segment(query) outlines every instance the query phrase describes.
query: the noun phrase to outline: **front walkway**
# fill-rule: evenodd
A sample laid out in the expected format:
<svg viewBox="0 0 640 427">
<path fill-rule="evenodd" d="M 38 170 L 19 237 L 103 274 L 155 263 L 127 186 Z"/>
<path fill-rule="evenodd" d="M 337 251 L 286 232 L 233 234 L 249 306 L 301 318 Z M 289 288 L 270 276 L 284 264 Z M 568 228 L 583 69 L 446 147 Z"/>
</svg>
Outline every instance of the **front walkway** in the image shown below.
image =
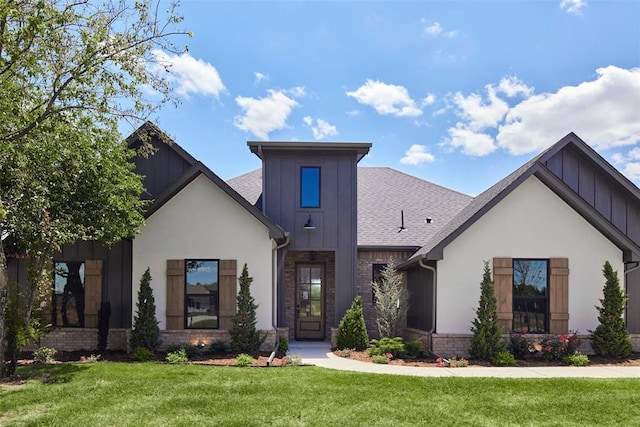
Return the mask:
<svg viewBox="0 0 640 427">
<path fill-rule="evenodd" d="M 441 368 L 424 368 L 362 362 L 337 356 L 332 353 L 329 342 L 311 342 L 291 341 L 289 345 L 289 355 L 296 355 L 301 357 L 304 364 L 313 365 L 330 369 L 370 373 L 414 376 L 425 377 L 484 377 L 507 378 L 640 378 L 640 367 L 610 366 L 584 367 L 493 367 Z"/>
</svg>

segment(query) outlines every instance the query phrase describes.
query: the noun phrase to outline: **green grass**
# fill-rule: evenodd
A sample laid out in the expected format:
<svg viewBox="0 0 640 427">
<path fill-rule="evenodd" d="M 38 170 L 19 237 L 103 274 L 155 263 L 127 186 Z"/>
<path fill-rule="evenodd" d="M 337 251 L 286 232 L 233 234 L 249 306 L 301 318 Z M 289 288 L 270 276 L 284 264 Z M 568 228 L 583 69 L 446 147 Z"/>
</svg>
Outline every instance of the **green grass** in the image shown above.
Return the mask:
<svg viewBox="0 0 640 427">
<path fill-rule="evenodd" d="M 19 375 L 29 379 L 24 385 L 6 388 L 0 385 L 0 425 L 92 426 L 193 425 L 255 426 L 270 425 L 284 426 L 295 425 L 385 425 L 492 426 L 525 425 L 535 426 L 640 425 L 640 379 L 535 379 L 423 378 L 343 372 L 313 367 L 249 368 L 184 365 L 117 363 L 100 362 L 92 364 L 70 364 L 19 368 Z"/>
</svg>

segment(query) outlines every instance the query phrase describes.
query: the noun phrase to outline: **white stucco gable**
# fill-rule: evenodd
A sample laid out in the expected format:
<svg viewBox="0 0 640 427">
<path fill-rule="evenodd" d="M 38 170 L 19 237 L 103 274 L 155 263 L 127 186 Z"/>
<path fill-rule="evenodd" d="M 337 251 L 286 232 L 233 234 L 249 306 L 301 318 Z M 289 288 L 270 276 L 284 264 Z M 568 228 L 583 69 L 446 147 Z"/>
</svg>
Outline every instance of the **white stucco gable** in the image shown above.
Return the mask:
<svg viewBox="0 0 640 427">
<path fill-rule="evenodd" d="M 251 294 L 259 305 L 257 312 L 257 328 L 262 329 L 272 329 L 272 249 L 273 241 L 270 237 L 269 228 L 205 175 L 200 174 L 151 215 L 147 220 L 141 234 L 133 239 L 133 311 L 135 316 L 139 280 L 146 268 L 150 267 L 157 314 L 161 329 L 166 329 L 167 285 L 167 260 L 190 259 L 237 260 L 237 274 L 241 273 L 243 265 L 247 263 L 250 276 L 254 279 L 251 288 Z"/>
<path fill-rule="evenodd" d="M 604 281 L 601 270 L 605 261 L 609 261 L 617 271 L 623 272 L 622 251 L 534 176 L 530 176 L 509 194 L 445 247 L 442 260 L 437 263 L 438 274 L 436 331 L 441 334 L 468 334 L 478 304 L 484 260 L 490 261 L 496 257 L 519 258 L 569 258 L 569 329 L 585 333 L 597 326 L 597 313 L 594 307 L 602 296 Z"/>
</svg>

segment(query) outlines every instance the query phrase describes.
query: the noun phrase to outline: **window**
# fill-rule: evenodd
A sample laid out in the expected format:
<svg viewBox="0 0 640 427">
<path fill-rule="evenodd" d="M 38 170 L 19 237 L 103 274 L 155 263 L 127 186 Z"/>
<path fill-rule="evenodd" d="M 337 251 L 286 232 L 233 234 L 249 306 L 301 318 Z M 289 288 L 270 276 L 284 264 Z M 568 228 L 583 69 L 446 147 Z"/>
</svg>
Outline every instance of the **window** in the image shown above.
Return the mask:
<svg viewBox="0 0 640 427">
<path fill-rule="evenodd" d="M 532 259 L 513 259 L 513 331 L 525 331 L 529 333 L 545 333 L 549 331 L 548 313 L 549 265 L 548 260 Z"/>
<path fill-rule="evenodd" d="M 320 167 L 301 167 L 301 208 L 320 208 Z"/>
<path fill-rule="evenodd" d="M 218 260 L 185 260 L 185 327 L 197 329 L 219 329 L 219 275 Z"/>
<path fill-rule="evenodd" d="M 63 262 L 54 262 L 54 279 L 52 301 L 52 324 L 55 326 L 72 327 L 85 327 L 85 263 L 82 261 L 65 261 Z"/>
<path fill-rule="evenodd" d="M 372 264 L 372 282 L 374 282 L 380 285 L 381 283 L 382 277 L 381 275 L 386 266 L 386 264 Z M 375 292 L 372 286 L 372 301 L 375 305 L 376 301 Z"/>
</svg>

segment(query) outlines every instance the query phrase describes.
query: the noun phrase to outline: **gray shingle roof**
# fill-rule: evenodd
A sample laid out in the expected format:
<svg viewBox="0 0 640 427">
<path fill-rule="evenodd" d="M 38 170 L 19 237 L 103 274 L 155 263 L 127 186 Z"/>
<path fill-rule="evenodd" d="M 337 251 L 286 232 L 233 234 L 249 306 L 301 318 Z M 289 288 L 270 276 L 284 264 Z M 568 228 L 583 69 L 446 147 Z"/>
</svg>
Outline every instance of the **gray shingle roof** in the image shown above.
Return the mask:
<svg viewBox="0 0 640 427">
<path fill-rule="evenodd" d="M 386 167 L 358 167 L 358 246 L 376 248 L 380 247 L 417 248 L 423 245 L 454 216 L 471 201 L 472 197 Z M 258 169 L 231 179 L 226 182 L 252 204 L 256 204 L 261 193 L 262 183 L 262 169 Z M 401 212 L 403 210 L 405 230 L 399 232 L 401 221 Z M 426 222 L 426 217 L 431 217 L 431 223 Z"/>
</svg>

